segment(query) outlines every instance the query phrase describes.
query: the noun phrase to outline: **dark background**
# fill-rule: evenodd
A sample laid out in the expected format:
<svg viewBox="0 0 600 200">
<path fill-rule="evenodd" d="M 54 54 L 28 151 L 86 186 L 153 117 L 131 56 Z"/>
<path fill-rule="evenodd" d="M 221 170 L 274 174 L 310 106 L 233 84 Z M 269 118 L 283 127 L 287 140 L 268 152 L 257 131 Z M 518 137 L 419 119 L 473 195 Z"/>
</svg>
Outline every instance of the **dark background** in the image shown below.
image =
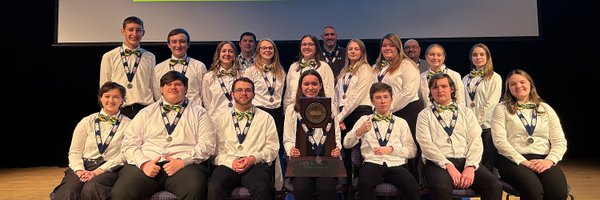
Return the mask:
<svg viewBox="0 0 600 200">
<path fill-rule="evenodd" d="M 4 17 L 4 21 L 9 21 L 4 34 L 10 46 L 5 48 L 4 52 L 16 50 L 5 58 L 3 81 L 8 91 L 4 96 L 5 113 L 0 148 L 4 155 L 0 160 L 0 167 L 63 166 L 68 165 L 67 156 L 73 129 L 82 117 L 99 110 L 96 97 L 98 87 L 99 69 L 102 54 L 120 44 L 108 44 L 54 45 L 57 0 L 33 2 L 26 1 L 14 2 L 17 6 L 5 7 L 19 14 Z M 579 26 L 587 23 L 584 9 L 589 9 L 580 0 L 570 1 L 543 1 L 538 1 L 541 37 L 497 38 L 453 38 L 449 39 L 419 38 L 423 52 L 431 43 L 439 43 L 445 47 L 447 54 L 446 65 L 464 75 L 469 71 L 469 50 L 475 43 L 484 43 L 491 49 L 495 70 L 504 80 L 507 73 L 514 68 L 521 68 L 532 74 L 540 94 L 558 113 L 568 142 L 568 149 L 565 159 L 592 159 L 594 140 L 590 139 L 597 131 L 590 128 L 592 123 L 587 112 L 596 110 L 588 100 L 595 90 L 585 91 L 583 81 L 588 74 L 595 73 L 587 68 L 598 68 L 593 65 L 596 51 L 587 51 L 583 49 L 587 40 L 594 40 L 589 33 L 589 26 Z M 188 54 L 209 66 L 218 41 L 193 43 Z M 276 41 L 284 67 L 288 67 L 298 55 L 298 41 Z M 165 43 L 142 43 L 142 46 L 155 54 L 158 63 L 170 57 L 170 52 Z M 373 63 L 379 51 L 379 40 L 365 40 L 369 57 L 369 63 Z M 349 38 L 338 38 L 344 46 Z M 308 33 L 320 35 L 320 30 L 312 30 Z M 119 34 L 120 27 L 114 27 L 114 34 Z M 298 40 L 301 36 L 307 33 L 298 33 Z M 238 38 L 230 38 L 237 44 Z M 323 26 L 328 23 L 324 19 Z M 382 36 L 388 32 L 382 31 Z M 580 94 L 574 92 L 583 90 Z M 258 39 L 265 37 L 258 35 Z"/>
</svg>

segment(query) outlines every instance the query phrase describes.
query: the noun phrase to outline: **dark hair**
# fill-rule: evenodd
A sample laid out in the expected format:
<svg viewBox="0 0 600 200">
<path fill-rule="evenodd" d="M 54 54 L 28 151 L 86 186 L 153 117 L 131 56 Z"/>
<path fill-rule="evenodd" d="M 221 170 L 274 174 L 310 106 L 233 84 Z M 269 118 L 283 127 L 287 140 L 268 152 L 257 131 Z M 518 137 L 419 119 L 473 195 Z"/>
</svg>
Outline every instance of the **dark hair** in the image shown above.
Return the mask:
<svg viewBox="0 0 600 200">
<path fill-rule="evenodd" d="M 431 88 L 434 88 L 432 87 L 437 86 L 437 82 L 435 81 L 445 78 L 448 80 L 450 87 L 452 91 L 451 93 L 451 97 L 452 101 L 456 101 L 456 86 L 454 82 L 451 77 L 447 74 L 441 73 L 439 73 L 434 75 L 429 79 L 428 86 L 428 87 L 430 91 L 428 95 L 431 102 L 434 102 L 433 97 L 431 94 Z"/>
<path fill-rule="evenodd" d="M 140 24 L 143 29 L 144 27 L 143 21 L 139 18 L 135 16 L 130 16 L 125 19 L 124 20 L 122 25 L 124 29 L 125 28 L 127 24 L 131 23 Z"/>
<path fill-rule="evenodd" d="M 169 71 L 162 76 L 160 80 L 160 87 L 164 86 L 164 85 L 172 82 L 178 80 L 180 80 L 187 89 L 188 87 L 188 78 L 183 75 L 183 73 L 176 71 Z"/>
<path fill-rule="evenodd" d="M 313 75 L 317 77 L 319 82 L 321 86 L 321 88 L 317 96 L 320 97 L 325 97 L 324 87 L 323 84 L 323 80 L 319 73 L 316 70 L 310 69 L 301 73 L 301 74 L 298 80 L 298 86 L 296 94 L 295 101 L 294 110 L 298 112 L 300 111 L 300 99 L 301 97 L 305 97 L 303 93 L 302 92 L 302 86 L 303 78 L 309 75 Z"/>
<path fill-rule="evenodd" d="M 240 82 L 245 82 L 250 83 L 252 87 L 252 91 L 256 90 L 255 89 L 255 88 L 254 84 L 252 80 L 246 77 L 239 77 L 241 78 L 237 78 L 232 84 L 231 89 L 232 93 L 235 89 L 235 87 L 236 83 L 242 81 Z"/>
<path fill-rule="evenodd" d="M 244 36 L 252 36 L 254 41 L 256 42 L 256 35 L 254 33 L 250 32 L 245 32 L 240 35 L 240 40 L 239 38 L 240 42 Z"/>
<path fill-rule="evenodd" d="M 109 91 L 114 89 L 118 90 L 124 100 L 123 103 L 125 102 L 126 89 L 121 85 L 115 82 L 107 81 L 109 82 L 106 82 L 99 88 L 97 96 L 100 107 L 103 108 L 103 106 L 100 100 L 103 94 Z"/>
<path fill-rule="evenodd" d="M 370 99 L 373 100 L 375 92 L 389 92 L 390 96 L 393 97 L 393 91 L 391 86 L 385 83 L 381 82 L 376 82 L 372 84 L 370 88 Z"/>
<path fill-rule="evenodd" d="M 170 37 L 175 35 L 183 33 L 184 35 L 185 33 L 186 39 L 186 43 L 189 44 L 190 42 L 190 38 L 189 34 L 185 29 L 181 28 L 177 28 L 172 30 L 168 33 L 167 39 L 167 43 L 169 43 L 169 41 Z"/>
<path fill-rule="evenodd" d="M 298 62 L 301 62 L 303 58 L 302 51 L 302 40 L 306 38 L 310 38 L 310 40 L 314 43 L 315 47 L 315 51 L 314 60 L 316 61 L 316 65 L 315 69 L 318 69 L 321 65 L 320 61 L 323 61 L 324 59 L 323 57 L 321 48 L 319 44 L 319 41 L 316 36 L 309 34 L 305 34 L 301 39 L 299 43 L 299 49 Z M 300 71 L 300 65 L 298 65 L 298 67 L 294 70 L 296 71 Z"/>
</svg>

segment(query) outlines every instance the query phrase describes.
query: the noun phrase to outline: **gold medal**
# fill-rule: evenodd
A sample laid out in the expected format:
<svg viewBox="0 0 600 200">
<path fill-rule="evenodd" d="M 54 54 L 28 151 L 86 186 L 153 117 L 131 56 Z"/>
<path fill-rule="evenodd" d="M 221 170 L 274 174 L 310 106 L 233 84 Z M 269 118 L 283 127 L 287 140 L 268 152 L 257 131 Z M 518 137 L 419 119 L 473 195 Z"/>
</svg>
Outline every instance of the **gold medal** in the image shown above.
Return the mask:
<svg viewBox="0 0 600 200">
<path fill-rule="evenodd" d="M 452 142 L 451 138 L 447 138 L 446 142 L 450 144 L 452 143 Z"/>
<path fill-rule="evenodd" d="M 231 107 L 229 108 L 233 107 L 233 103 L 231 102 L 229 102 L 228 107 Z"/>
<path fill-rule="evenodd" d="M 128 83 L 127 86 L 128 89 L 132 89 L 133 86 L 132 83 Z"/>
<path fill-rule="evenodd" d="M 172 137 L 170 136 L 169 135 L 166 139 L 167 142 L 171 142 L 172 141 Z"/>
<path fill-rule="evenodd" d="M 240 144 L 237 148 L 238 151 L 243 151 L 243 146 L 241 145 Z"/>
<path fill-rule="evenodd" d="M 345 93 L 342 97 L 344 100 L 346 97 Z"/>
<path fill-rule="evenodd" d="M 470 105 L 471 107 L 475 107 L 475 103 L 473 101 Z"/>
<path fill-rule="evenodd" d="M 270 97 L 269 101 L 272 102 L 274 102 L 274 98 L 272 97 Z"/>
<path fill-rule="evenodd" d="M 534 139 L 530 137 L 527 139 L 527 143 L 532 144 L 534 141 Z"/>
</svg>

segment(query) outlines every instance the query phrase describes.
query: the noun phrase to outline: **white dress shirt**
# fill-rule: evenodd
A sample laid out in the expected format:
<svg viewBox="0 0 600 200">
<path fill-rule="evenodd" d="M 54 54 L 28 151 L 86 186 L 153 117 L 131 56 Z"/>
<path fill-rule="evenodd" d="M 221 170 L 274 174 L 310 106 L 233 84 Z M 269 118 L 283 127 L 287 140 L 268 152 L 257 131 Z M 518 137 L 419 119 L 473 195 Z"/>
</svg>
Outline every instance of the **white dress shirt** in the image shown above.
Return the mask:
<svg viewBox="0 0 600 200">
<path fill-rule="evenodd" d="M 202 82 L 202 99 L 204 106 L 212 119 L 216 120 L 218 114 L 230 110 L 229 103 L 233 103 L 233 96 L 231 101 L 227 98 L 220 84 L 219 77 L 214 73 L 218 74 L 218 70 L 216 71 L 208 71 L 204 76 Z M 225 89 L 230 95 L 233 82 L 242 75 L 237 73 L 237 76 L 233 76 L 226 75 L 221 77 L 222 80 L 225 86 Z M 219 68 L 220 71 L 223 68 Z"/>
<path fill-rule="evenodd" d="M 254 92 L 255 94 L 253 101 L 253 105 L 267 108 L 271 109 L 275 109 L 281 107 L 282 98 L 285 78 L 286 76 L 284 71 L 283 73 L 283 77 L 275 77 L 275 83 L 273 86 L 273 77 L 274 75 L 272 71 L 264 72 L 256 67 L 254 64 L 252 67 L 246 69 L 244 73 L 246 77 L 253 81 L 255 88 Z M 273 96 L 270 95 L 268 88 L 270 86 L 274 87 L 275 90 Z M 266 72 L 268 84 L 266 81 L 265 83 L 264 75 Z M 270 100 L 271 96 L 274 100 L 272 103 Z"/>
<path fill-rule="evenodd" d="M 410 103 L 419 99 L 418 95 L 420 83 L 419 73 L 414 64 L 406 57 L 400 64 L 399 68 L 395 71 L 393 73 L 389 72 L 386 73 L 381 82 L 388 84 L 392 87 L 393 95 L 393 101 L 390 109 L 392 113 L 400 110 Z M 382 68 L 381 72 L 385 72 L 389 69 L 389 65 Z M 377 76 L 379 75 L 375 73 L 374 76 L 374 80 L 378 82 Z"/>
<path fill-rule="evenodd" d="M 466 93 L 463 82 L 462 83 L 461 75 L 457 72 L 449 68 L 444 65 L 442 65 L 439 70 L 446 74 L 448 74 L 454 83 L 456 88 L 455 93 L 456 101 L 454 102 L 462 105 L 466 105 L 465 103 Z M 422 95 L 425 106 L 427 107 L 431 105 L 430 99 L 429 98 L 430 94 L 430 90 L 428 84 L 429 80 L 427 76 L 430 72 L 434 72 L 430 69 L 420 74 L 421 78 L 421 87 L 420 91 Z"/>
<path fill-rule="evenodd" d="M 337 115 L 338 120 L 342 121 L 356 109 L 360 105 L 372 106 L 369 95 L 370 87 L 375 81 L 372 75 L 371 67 L 366 63 L 360 66 L 359 65 L 355 74 L 353 74 L 348 83 L 348 87 L 346 92 L 343 91 L 343 87 L 344 81 L 349 79 L 350 72 L 346 73 L 343 78 L 338 78 L 335 90 L 335 96 L 336 108 L 343 106 L 343 108 Z M 345 98 L 343 98 L 345 94 Z"/>
<path fill-rule="evenodd" d="M 126 94 L 124 106 L 128 106 L 137 103 L 144 105 L 150 104 L 154 102 L 153 93 L 153 84 L 155 60 L 155 55 L 144 49 L 138 47 L 142 54 L 138 67 L 131 83 L 133 87 L 130 90 L 127 86 L 129 82 L 127 78 L 126 72 L 120 52 L 130 48 L 123 45 L 113 49 L 113 50 L 106 52 L 102 57 L 99 82 L 100 88 L 106 81 L 112 81 L 120 84 L 126 88 Z M 128 64 L 129 70 L 133 70 L 135 64 L 136 56 L 133 55 L 125 57 Z"/>
<path fill-rule="evenodd" d="M 185 75 L 188 79 L 188 84 L 186 96 L 198 105 L 202 105 L 201 91 L 202 89 L 202 81 L 203 77 L 207 70 L 205 64 L 200 61 L 190 57 L 186 57 L 189 59 Z M 178 59 L 174 57 L 170 58 L 156 65 L 155 69 L 154 88 L 154 99 L 159 100 L 162 96 L 160 86 L 160 80 L 163 75 L 172 70 L 178 71 L 183 73 L 184 65 L 178 63 L 171 68 L 170 63 L 170 59 Z M 185 57 L 182 59 L 187 59 Z"/>
<path fill-rule="evenodd" d="M 300 76 L 302 72 L 308 70 L 308 68 L 304 68 L 303 70 L 297 71 L 297 68 L 299 68 L 300 62 L 294 62 L 290 67 L 287 74 L 286 79 L 286 88 L 284 96 L 283 105 L 285 109 L 290 105 L 294 104 L 297 91 L 298 87 L 298 83 Z M 321 61 L 319 68 L 315 69 L 319 74 L 321 76 L 326 97 L 334 97 L 334 86 L 335 78 L 331 69 L 329 65 L 325 62 Z M 336 108 L 331 110 L 337 110 Z"/>
<path fill-rule="evenodd" d="M 471 85 L 467 85 L 469 77 L 468 73 L 463 79 L 463 83 L 465 84 L 465 99 L 466 104 L 465 105 L 473 110 L 482 129 L 491 128 L 491 118 L 494 108 L 498 103 L 501 97 L 502 93 L 502 78 L 495 71 L 489 80 L 482 80 L 481 79 L 483 78 L 478 76 L 471 79 L 470 84 Z M 480 79 L 481 81 L 479 85 L 477 86 L 475 94 L 474 101 L 472 101 L 469 95 L 467 88 L 471 88 L 471 90 L 475 90 L 475 85 Z M 475 103 L 475 107 L 470 107 L 471 103 Z"/>
</svg>

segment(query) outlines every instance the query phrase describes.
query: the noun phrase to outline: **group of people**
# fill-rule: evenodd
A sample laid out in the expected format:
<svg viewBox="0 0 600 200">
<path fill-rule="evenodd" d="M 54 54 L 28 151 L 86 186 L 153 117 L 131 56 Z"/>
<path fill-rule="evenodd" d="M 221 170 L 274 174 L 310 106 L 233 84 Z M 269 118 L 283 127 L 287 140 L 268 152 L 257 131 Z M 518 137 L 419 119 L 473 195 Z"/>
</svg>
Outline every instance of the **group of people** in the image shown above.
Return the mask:
<svg viewBox="0 0 600 200">
<path fill-rule="evenodd" d="M 522 199 L 564 199 L 567 195 L 566 177 L 557 165 L 566 151 L 566 139 L 556 112 L 538 96 L 533 79 L 527 72 L 517 69 L 509 72 L 503 85 L 501 76 L 494 71 L 490 49 L 484 44 L 475 44 L 470 51 L 471 72 L 463 77 L 445 65 L 445 49 L 439 44 L 431 44 L 425 51 L 425 60 L 420 58 L 421 49 L 417 40 L 411 39 L 402 44 L 399 35 L 390 32 L 381 39 L 379 56 L 373 65 L 369 64 L 365 45 L 360 39 L 351 39 L 344 48 L 338 45 L 335 27 L 325 26 L 322 30 L 322 48 L 316 36 L 307 34 L 300 39 L 298 60 L 292 63 L 287 71 L 283 68 L 275 42 L 267 38 L 257 41 L 254 33 L 246 32 L 239 37 L 240 54 L 233 42 L 225 41 L 218 43 L 210 68 L 186 54 L 191 42 L 187 30 L 176 28 L 167 34 L 167 45 L 172 53 L 170 58 L 156 65 L 155 55 L 139 46 L 145 32 L 143 21 L 132 15 L 124 20 L 121 32 L 124 38 L 123 44 L 103 55 L 100 70 L 99 111 L 83 118 L 76 126 L 69 151 L 69 166 L 62 181 L 51 194 L 52 199 L 146 199 L 161 190 L 169 191 L 180 199 L 225 199 L 236 186 L 243 186 L 249 189 L 253 199 L 274 199 L 276 177 L 280 176 L 287 160 L 302 156 L 322 156 L 341 157 L 350 177 L 358 176 L 358 193 L 361 199 L 376 199 L 373 192 L 378 184 L 385 182 L 395 185 L 404 199 L 419 199 L 421 185 L 430 187 L 432 199 L 451 199 L 452 188 L 472 188 L 485 199 L 501 199 L 502 189 L 496 170 L 502 179 L 520 191 Z M 331 177 L 289 177 L 296 199 L 334 199 L 338 179 Z M 299 102 L 302 97 L 331 97 L 332 116 L 325 128 L 306 128 Z M 359 171 L 351 172 L 350 156 L 353 148 L 359 148 L 364 160 Z M 307 153 L 298 150 L 296 138 L 298 131 L 303 131 L 312 150 Z M 329 152 L 320 151 L 325 140 L 335 140 L 335 148 Z"/>
</svg>

